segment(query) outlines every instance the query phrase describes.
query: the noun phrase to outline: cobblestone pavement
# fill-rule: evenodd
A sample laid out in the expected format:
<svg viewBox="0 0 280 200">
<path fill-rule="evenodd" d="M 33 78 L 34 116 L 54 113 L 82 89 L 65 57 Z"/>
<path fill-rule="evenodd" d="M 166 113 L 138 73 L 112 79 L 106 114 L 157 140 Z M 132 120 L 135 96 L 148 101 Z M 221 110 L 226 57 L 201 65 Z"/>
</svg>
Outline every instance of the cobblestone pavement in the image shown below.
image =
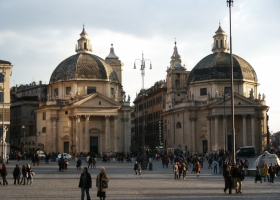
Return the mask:
<svg viewBox="0 0 280 200">
<path fill-rule="evenodd" d="M 133 163 L 101 163 L 100 160 L 97 164 L 97 169 L 88 169 L 93 179 L 93 187 L 90 191 L 91 199 L 97 199 L 96 194 L 95 180 L 96 176 L 99 172 L 99 166 L 105 166 L 106 172 L 110 179 L 109 186 L 106 199 L 155 199 L 159 200 L 172 199 L 227 199 L 280 199 L 279 187 L 280 185 L 280 179 L 276 178 L 274 183 L 254 183 L 254 177 L 246 177 L 243 183 L 243 194 L 235 194 L 234 189 L 232 195 L 224 194 L 223 190 L 224 184 L 223 177 L 219 174 L 213 174 L 213 169 L 207 169 L 207 164 L 205 161 L 199 177 L 189 171 L 186 180 L 174 180 L 171 165 L 167 168 L 163 168 L 160 162 L 154 162 L 154 171 L 144 170 L 141 176 L 135 174 L 133 170 Z M 40 166 L 32 167 L 36 173 L 34 180 L 33 185 L 13 185 L 12 174 L 15 164 L 25 164 L 30 161 L 10 161 L 8 165 L 8 178 L 9 186 L 0 185 L 0 200 L 25 199 L 46 199 L 50 200 L 65 199 L 80 199 L 80 190 L 78 187 L 78 183 L 81 172 L 80 170 L 76 170 L 74 161 L 70 161 L 67 172 L 59 172 L 57 162 L 51 162 L 48 164 L 42 162 Z M 86 166 L 84 160 L 82 166 Z"/>
</svg>

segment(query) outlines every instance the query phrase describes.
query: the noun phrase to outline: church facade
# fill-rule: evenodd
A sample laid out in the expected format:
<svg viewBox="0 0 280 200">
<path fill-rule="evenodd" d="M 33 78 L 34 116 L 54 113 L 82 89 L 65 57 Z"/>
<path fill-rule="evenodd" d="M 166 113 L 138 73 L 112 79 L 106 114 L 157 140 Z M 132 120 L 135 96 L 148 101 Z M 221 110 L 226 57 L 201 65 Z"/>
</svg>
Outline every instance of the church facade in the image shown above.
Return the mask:
<svg viewBox="0 0 280 200">
<path fill-rule="evenodd" d="M 214 42 L 212 50 L 213 53 L 201 59 L 191 71 L 187 71 L 181 64 L 181 60 L 175 43 L 174 53 L 171 58 L 170 66 L 167 70 L 167 88 L 166 105 L 162 115 L 163 120 L 164 148 L 180 148 L 188 151 L 192 153 L 196 152 L 203 153 L 215 151 L 222 149 L 232 151 L 231 101 L 231 87 L 230 83 L 231 71 L 229 48 L 227 44 L 227 36 L 220 25 L 213 38 Z M 267 113 L 269 108 L 266 104 L 265 95 L 260 93 L 258 90 L 259 85 L 256 73 L 252 66 L 245 60 L 237 55 L 233 55 L 234 81 L 234 101 L 235 113 L 234 118 L 235 122 L 236 144 L 236 149 L 242 146 L 254 146 L 257 152 L 265 150 L 267 143 Z"/>
<path fill-rule="evenodd" d="M 95 153 L 120 152 L 130 152 L 131 131 L 130 126 L 131 111 L 130 102 L 130 98 L 126 98 L 125 92 L 122 88 L 122 62 L 115 53 L 112 45 L 109 54 L 105 60 L 95 55 L 91 54 L 92 48 L 88 36 L 84 27 L 76 46 L 76 54 L 67 58 L 58 65 L 51 75 L 48 89 L 47 102 L 36 110 L 37 116 L 37 130 L 41 132 L 37 140 L 47 153 L 58 152 L 64 152 L 74 154 L 82 152 L 86 153 L 91 152 Z"/>
</svg>

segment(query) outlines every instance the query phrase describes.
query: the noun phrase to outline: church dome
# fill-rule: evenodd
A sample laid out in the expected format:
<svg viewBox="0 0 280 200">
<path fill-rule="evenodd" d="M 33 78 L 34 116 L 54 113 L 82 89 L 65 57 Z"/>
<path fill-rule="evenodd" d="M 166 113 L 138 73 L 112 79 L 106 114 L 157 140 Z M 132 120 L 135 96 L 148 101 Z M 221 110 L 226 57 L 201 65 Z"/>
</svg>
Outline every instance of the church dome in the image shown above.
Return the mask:
<svg viewBox="0 0 280 200">
<path fill-rule="evenodd" d="M 231 77 L 231 69 L 230 54 L 228 53 L 220 52 L 218 53 L 210 54 L 197 63 L 197 64 L 191 71 L 189 78 L 189 84 L 201 81 L 216 80 L 226 79 L 230 79 Z M 232 77 L 236 80 L 247 80 L 257 82 L 257 76 L 255 71 L 251 65 L 245 60 L 237 55 L 233 55 L 233 67 L 234 77 Z"/>
<path fill-rule="evenodd" d="M 197 63 L 195 67 L 191 70 L 188 81 L 188 84 L 192 84 L 198 82 L 203 82 L 213 80 L 226 80 L 231 79 L 231 60 L 230 55 L 228 52 L 229 49 L 227 43 L 227 37 L 220 25 L 219 28 L 215 36 L 213 36 L 214 40 L 213 49 L 212 48 L 213 53 L 205 57 Z M 233 54 L 233 71 L 234 73 L 233 78 L 238 81 L 242 80 L 246 80 L 256 82 L 258 81 L 256 73 L 252 66 L 245 60 L 238 56 Z"/>
<path fill-rule="evenodd" d="M 78 80 L 108 80 L 114 82 L 118 81 L 118 78 L 114 70 L 101 58 L 95 55 L 87 53 L 78 53 L 78 54 L 70 56 L 60 63 L 53 72 L 50 79 L 50 84 L 61 81 Z"/>
<path fill-rule="evenodd" d="M 117 82 L 119 81 L 116 73 L 109 64 L 107 64 L 105 60 L 95 55 L 91 54 L 92 48 L 88 36 L 83 25 L 83 29 L 75 49 L 77 53 L 76 55 L 73 55 L 67 58 L 59 64 L 53 72 L 50 79 L 50 84 L 61 81 L 80 80 L 99 80 Z M 110 50 L 112 51 L 113 46 Z"/>
</svg>

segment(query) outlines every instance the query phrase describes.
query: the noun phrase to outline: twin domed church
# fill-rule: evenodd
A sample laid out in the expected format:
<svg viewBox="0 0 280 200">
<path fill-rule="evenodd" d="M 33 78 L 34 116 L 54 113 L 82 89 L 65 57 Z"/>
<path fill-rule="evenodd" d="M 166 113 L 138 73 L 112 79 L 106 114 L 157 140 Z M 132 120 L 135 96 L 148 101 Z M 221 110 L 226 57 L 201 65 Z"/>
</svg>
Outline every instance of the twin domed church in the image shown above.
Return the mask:
<svg viewBox="0 0 280 200">
<path fill-rule="evenodd" d="M 84 26 L 76 47 L 76 54 L 65 59 L 54 70 L 50 78 L 48 89 L 47 102 L 36 110 L 37 116 L 37 129 L 41 131 L 40 135 L 37 142 L 43 144 L 45 152 L 67 152 L 71 153 L 90 152 L 100 153 L 103 152 L 130 152 L 130 115 L 131 111 L 130 102 L 130 98 L 126 99 L 122 84 L 122 63 L 114 52 L 113 44 L 111 47 L 109 55 L 104 59 L 92 54 L 92 48 Z"/>
<path fill-rule="evenodd" d="M 122 83 L 122 62 L 116 55 L 112 44 L 109 54 L 105 60 L 91 53 L 92 49 L 88 36 L 84 27 L 76 46 L 76 54 L 65 59 L 56 67 L 50 78 L 48 89 L 47 102 L 43 104 L 36 110 L 37 116 L 37 130 L 41 132 L 36 142 L 43 144 L 45 152 L 67 152 L 71 153 L 90 152 L 100 153 L 105 152 L 131 152 L 131 117 L 130 96 L 127 100 Z M 166 93 L 162 93 L 163 104 L 160 116 L 157 120 L 156 124 L 162 123 L 161 142 L 157 145 L 161 145 L 165 148 L 179 148 L 191 152 L 209 152 L 221 149 L 232 150 L 232 138 L 231 115 L 230 109 L 231 105 L 231 87 L 230 83 L 231 71 L 229 48 L 226 35 L 220 25 L 213 37 L 214 41 L 212 53 L 200 60 L 192 70 L 188 71 L 182 65 L 176 42 L 170 64 L 167 70 L 166 82 L 162 83 L 166 89 Z M 263 151 L 267 143 L 267 112 L 269 108 L 266 104 L 264 95 L 257 90 L 259 85 L 256 73 L 252 66 L 245 59 L 233 54 L 234 82 L 235 121 L 236 139 L 236 147 L 245 146 L 254 146 L 257 151 Z"/>
</svg>

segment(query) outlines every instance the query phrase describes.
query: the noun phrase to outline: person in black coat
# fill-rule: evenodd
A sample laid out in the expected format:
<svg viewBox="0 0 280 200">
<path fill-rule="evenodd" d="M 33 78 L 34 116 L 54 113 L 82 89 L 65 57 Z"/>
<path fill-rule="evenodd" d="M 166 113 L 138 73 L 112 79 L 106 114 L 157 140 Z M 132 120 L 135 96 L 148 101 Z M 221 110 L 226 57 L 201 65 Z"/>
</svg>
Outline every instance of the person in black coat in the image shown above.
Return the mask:
<svg viewBox="0 0 280 200">
<path fill-rule="evenodd" d="M 89 188 L 93 187 L 92 186 L 92 181 L 91 176 L 88 172 L 88 168 L 86 167 L 84 167 L 83 172 L 80 177 L 79 186 L 77 187 L 81 188 L 81 200 L 84 200 L 84 192 L 86 191 L 87 200 L 90 200 Z"/>
<path fill-rule="evenodd" d="M 225 194 L 228 188 L 229 190 L 229 194 L 232 194 L 232 181 L 231 170 L 231 166 L 229 165 L 228 164 L 226 170 L 224 170 L 225 186 L 224 190 Z"/>
<path fill-rule="evenodd" d="M 20 176 L 21 174 L 20 169 L 17 163 L 16 166 L 13 172 L 14 181 L 14 185 L 16 185 L 16 181 L 18 185 L 19 183 Z"/>
</svg>

